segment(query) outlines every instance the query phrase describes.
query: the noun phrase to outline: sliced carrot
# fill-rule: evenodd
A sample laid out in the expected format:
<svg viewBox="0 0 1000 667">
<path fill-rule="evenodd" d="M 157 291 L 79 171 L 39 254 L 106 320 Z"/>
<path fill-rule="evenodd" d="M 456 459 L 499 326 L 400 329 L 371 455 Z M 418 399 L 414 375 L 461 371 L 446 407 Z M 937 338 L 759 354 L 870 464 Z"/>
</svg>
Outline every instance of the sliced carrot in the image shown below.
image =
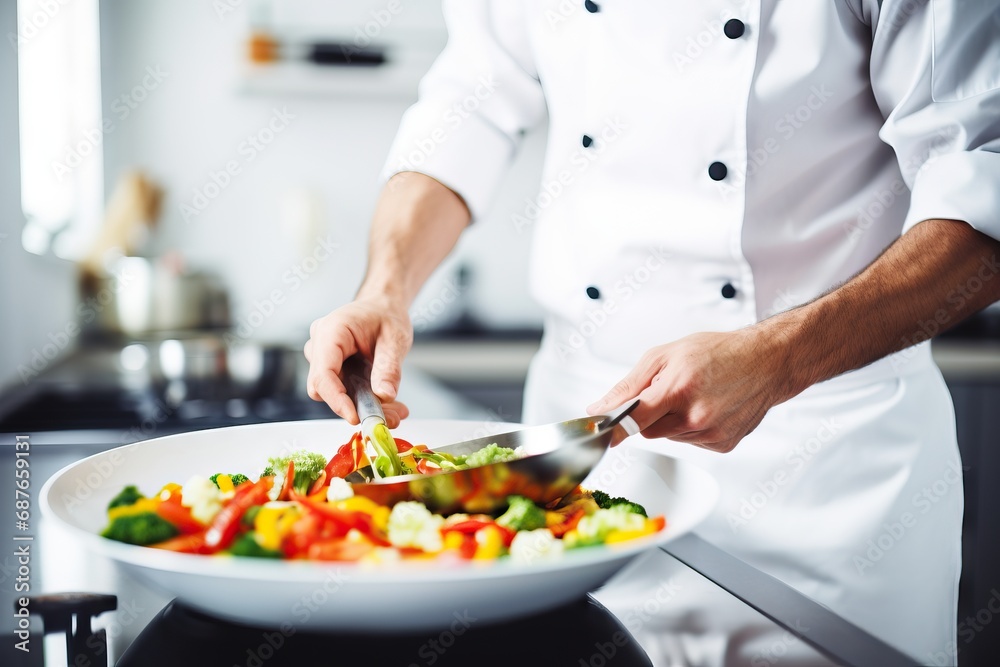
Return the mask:
<svg viewBox="0 0 1000 667">
<path fill-rule="evenodd" d="M 320 474 L 310 487 L 307 494 L 308 496 L 312 496 L 316 494 L 320 491 L 326 486 L 327 478 L 327 474 L 325 470 L 320 472 Z"/>
</svg>

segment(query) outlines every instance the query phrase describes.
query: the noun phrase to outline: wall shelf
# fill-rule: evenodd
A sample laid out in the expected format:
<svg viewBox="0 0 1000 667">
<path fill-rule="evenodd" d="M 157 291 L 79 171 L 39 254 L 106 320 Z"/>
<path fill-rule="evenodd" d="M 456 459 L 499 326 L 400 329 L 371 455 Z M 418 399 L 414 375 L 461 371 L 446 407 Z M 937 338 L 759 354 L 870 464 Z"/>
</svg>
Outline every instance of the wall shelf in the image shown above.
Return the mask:
<svg viewBox="0 0 1000 667">
<path fill-rule="evenodd" d="M 343 98 L 381 99 L 408 102 L 416 101 L 419 81 L 432 65 L 440 49 L 429 44 L 413 45 L 397 44 L 384 48 L 385 62 L 379 64 L 333 63 L 320 64 L 304 59 L 289 60 L 260 64 L 248 63 L 241 68 L 237 83 L 237 92 L 244 95 L 264 96 L 271 95 L 298 95 Z"/>
</svg>

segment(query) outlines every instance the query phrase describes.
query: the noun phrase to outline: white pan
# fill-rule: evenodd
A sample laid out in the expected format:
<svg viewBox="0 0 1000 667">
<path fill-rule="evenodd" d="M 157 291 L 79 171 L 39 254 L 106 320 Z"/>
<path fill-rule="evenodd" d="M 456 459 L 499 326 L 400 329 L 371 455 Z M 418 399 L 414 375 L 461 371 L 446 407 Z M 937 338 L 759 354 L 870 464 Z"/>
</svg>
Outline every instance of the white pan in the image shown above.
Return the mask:
<svg viewBox="0 0 1000 667">
<path fill-rule="evenodd" d="M 106 506 L 111 498 L 129 483 L 149 495 L 168 482 L 184 483 L 191 475 L 242 472 L 255 479 L 270 457 L 303 448 L 331 456 L 357 429 L 339 419 L 243 425 L 160 437 L 109 450 L 68 465 L 44 484 L 39 501 L 47 519 L 65 528 L 68 549 L 82 548 L 107 557 L 167 596 L 176 597 L 215 617 L 271 628 L 289 623 L 298 629 L 376 631 L 384 629 L 421 631 L 445 628 L 463 613 L 487 623 L 548 610 L 598 588 L 633 558 L 692 530 L 714 509 L 720 490 L 712 475 L 687 462 L 650 453 L 648 447 L 631 447 L 628 441 L 609 451 L 583 484 L 643 504 L 650 516 L 665 515 L 668 526 L 658 534 L 615 545 L 589 547 L 566 552 L 556 561 L 410 562 L 392 565 L 271 560 L 184 554 L 134 546 L 102 538 L 98 533 L 106 524 Z M 415 444 L 453 443 L 521 428 L 521 424 L 485 424 L 471 421 L 407 419 L 393 434 Z M 77 498 L 80 489 L 95 489 L 94 470 L 104 470 L 96 488 L 83 502 Z M 643 461 L 656 456 L 658 473 Z"/>
</svg>

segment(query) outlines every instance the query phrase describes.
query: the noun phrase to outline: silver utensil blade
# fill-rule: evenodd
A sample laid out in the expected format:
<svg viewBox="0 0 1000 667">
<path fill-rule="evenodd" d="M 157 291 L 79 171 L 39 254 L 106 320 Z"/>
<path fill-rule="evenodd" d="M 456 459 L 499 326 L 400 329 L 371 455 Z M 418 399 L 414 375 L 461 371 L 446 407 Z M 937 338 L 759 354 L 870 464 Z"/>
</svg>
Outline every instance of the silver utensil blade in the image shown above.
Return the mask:
<svg viewBox="0 0 1000 667">
<path fill-rule="evenodd" d="M 508 495 L 523 495 L 542 505 L 557 501 L 577 487 L 607 452 L 615 426 L 638 405 L 638 399 L 634 399 L 608 414 L 584 417 L 550 424 L 529 427 L 442 446 L 429 445 L 432 451 L 468 455 L 492 444 L 521 451 L 518 459 L 470 468 L 433 473 L 404 475 L 366 481 L 362 474 L 346 476 L 355 493 L 388 505 L 403 500 L 419 500 L 435 511 L 461 511 L 473 513 L 488 513 L 503 507 Z"/>
</svg>

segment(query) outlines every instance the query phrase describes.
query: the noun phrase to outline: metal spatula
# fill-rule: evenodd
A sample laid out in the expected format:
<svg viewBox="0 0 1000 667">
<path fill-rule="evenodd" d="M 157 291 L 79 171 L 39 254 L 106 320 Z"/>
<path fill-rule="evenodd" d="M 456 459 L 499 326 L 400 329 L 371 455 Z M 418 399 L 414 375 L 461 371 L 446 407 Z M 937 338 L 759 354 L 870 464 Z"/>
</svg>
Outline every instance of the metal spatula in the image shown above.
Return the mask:
<svg viewBox="0 0 1000 667">
<path fill-rule="evenodd" d="M 604 415 L 595 415 L 544 425 L 528 427 L 500 434 L 442 446 L 425 442 L 432 451 L 467 455 L 494 443 L 499 446 L 519 450 L 522 456 L 514 460 L 477 467 L 424 475 L 416 474 L 367 481 L 363 475 L 353 473 L 347 477 L 356 493 L 386 504 L 408 499 L 419 500 L 433 510 L 443 512 L 462 511 L 472 513 L 488 513 L 505 506 L 507 495 L 523 495 L 542 505 L 556 501 L 575 489 L 597 464 L 608 449 L 615 426 L 623 421 L 630 435 L 638 430 L 628 414 L 639 404 L 637 398 Z"/>
</svg>

